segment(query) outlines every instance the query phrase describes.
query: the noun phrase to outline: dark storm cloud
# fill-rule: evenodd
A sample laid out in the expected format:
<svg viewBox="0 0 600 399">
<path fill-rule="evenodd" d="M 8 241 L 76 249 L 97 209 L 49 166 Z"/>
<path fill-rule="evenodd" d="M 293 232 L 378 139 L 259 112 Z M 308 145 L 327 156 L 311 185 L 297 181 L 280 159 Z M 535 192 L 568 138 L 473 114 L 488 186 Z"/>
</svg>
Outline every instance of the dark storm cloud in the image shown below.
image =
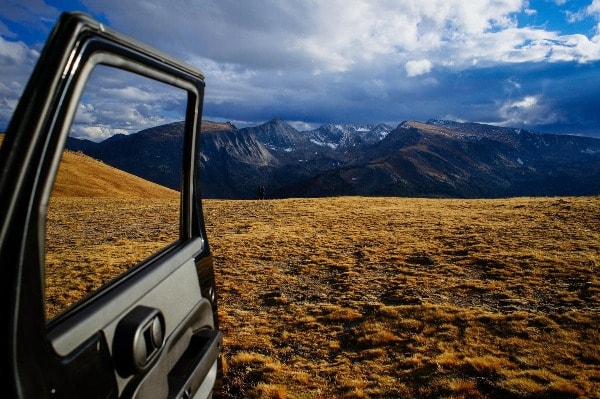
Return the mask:
<svg viewBox="0 0 600 399">
<path fill-rule="evenodd" d="M 277 117 L 297 123 L 397 123 L 405 119 L 444 118 L 555 130 L 562 126 L 597 126 L 598 82 L 592 78 L 600 73 L 600 37 L 597 29 L 590 33 L 590 27 L 598 24 L 600 1 L 595 0 L 583 6 L 570 2 L 537 2 L 534 7 L 524 0 L 486 0 L 468 3 L 461 0 L 404 0 L 376 3 L 362 0 L 298 1 L 290 2 L 271 0 L 243 1 L 176 0 L 162 1 L 82 0 L 83 9 L 102 21 L 159 49 L 183 59 L 202 69 L 206 76 L 205 117 L 236 121 L 240 124 L 255 124 Z M 16 41 L 0 42 L 0 57 L 15 57 L 23 46 Z M 11 95 L 4 96 L 0 108 L 6 114 L 15 100 L 14 89 Z M 30 11 L 40 7 L 40 3 L 33 2 Z M 577 33 L 576 25 L 581 23 L 582 33 Z M 22 78 L 14 78 L 17 87 Z M 38 11 L 47 14 L 51 9 Z"/>
</svg>

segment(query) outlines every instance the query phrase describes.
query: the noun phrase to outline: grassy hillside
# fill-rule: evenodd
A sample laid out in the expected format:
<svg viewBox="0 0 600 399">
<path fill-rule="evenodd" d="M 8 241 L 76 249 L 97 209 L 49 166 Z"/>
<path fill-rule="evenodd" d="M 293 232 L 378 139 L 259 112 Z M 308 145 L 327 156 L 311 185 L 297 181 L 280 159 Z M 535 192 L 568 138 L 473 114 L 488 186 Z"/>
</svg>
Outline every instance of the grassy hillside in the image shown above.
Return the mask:
<svg viewBox="0 0 600 399">
<path fill-rule="evenodd" d="M 54 188 L 53 195 L 60 197 L 105 197 L 128 198 L 134 197 L 147 198 L 176 199 L 179 194 L 175 191 L 122 171 L 80 153 L 65 150 L 61 163 Z"/>
<path fill-rule="evenodd" d="M 521 198 L 498 200 L 453 200 L 350 197 L 344 198 L 265 201 L 205 201 L 211 245 L 216 258 L 221 324 L 225 337 L 225 392 L 227 398 L 379 398 L 597 398 L 600 391 L 600 231 L 600 198 Z"/>
<path fill-rule="evenodd" d="M 59 171 L 54 187 L 53 196 L 58 197 L 101 197 L 124 198 L 142 198 L 175 199 L 180 195 L 175 191 L 148 181 L 105 164 L 81 153 L 66 150 L 63 154 Z M 0 134 L 0 147 L 4 139 L 4 134 Z"/>
</svg>

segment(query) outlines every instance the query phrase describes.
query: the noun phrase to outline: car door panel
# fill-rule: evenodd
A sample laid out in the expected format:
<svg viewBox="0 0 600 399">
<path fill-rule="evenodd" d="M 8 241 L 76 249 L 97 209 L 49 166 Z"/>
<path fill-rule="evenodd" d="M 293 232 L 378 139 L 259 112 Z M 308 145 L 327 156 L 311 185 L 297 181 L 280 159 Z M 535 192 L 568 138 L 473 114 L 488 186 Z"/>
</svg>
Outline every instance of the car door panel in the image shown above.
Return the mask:
<svg viewBox="0 0 600 399">
<path fill-rule="evenodd" d="M 48 335 L 54 349 L 59 355 L 66 355 L 81 344 L 82 338 L 90 335 L 96 331 L 103 330 L 109 339 L 113 337 L 116 326 L 115 322 L 130 310 L 133 304 L 137 304 L 156 308 L 166 313 L 165 317 L 167 333 L 174 330 L 176 326 L 176 321 L 183 319 L 201 298 L 200 289 L 192 256 L 202 245 L 202 241 L 199 237 L 193 242 L 171 249 L 172 255 L 166 254 L 152 264 L 121 282 L 109 292 L 99 294 L 98 298 L 86 305 L 85 311 L 78 312 L 74 311 L 72 315 L 64 320 L 59 324 L 50 328 Z M 180 299 L 175 303 L 171 300 L 175 292 Z"/>
<path fill-rule="evenodd" d="M 189 66 L 114 31 L 82 14 L 64 14 L 51 35 L 9 126 L 0 154 L 0 211 L 3 218 L 0 234 L 0 257 L 6 278 L 2 284 L 5 298 L 1 322 L 8 327 L 2 343 L 2 362 L 9 369 L 7 391 L 9 396 L 29 398 L 52 397 L 121 398 L 186 398 L 219 396 L 214 389 L 220 374 L 219 359 L 222 337 L 218 327 L 213 263 L 203 227 L 197 167 L 204 79 L 200 72 Z M 49 198 L 69 129 L 86 80 L 95 66 L 100 64 L 114 66 L 179 88 L 188 92 L 180 199 L 180 238 L 49 321 L 44 317 L 44 249 L 45 221 Z"/>
</svg>

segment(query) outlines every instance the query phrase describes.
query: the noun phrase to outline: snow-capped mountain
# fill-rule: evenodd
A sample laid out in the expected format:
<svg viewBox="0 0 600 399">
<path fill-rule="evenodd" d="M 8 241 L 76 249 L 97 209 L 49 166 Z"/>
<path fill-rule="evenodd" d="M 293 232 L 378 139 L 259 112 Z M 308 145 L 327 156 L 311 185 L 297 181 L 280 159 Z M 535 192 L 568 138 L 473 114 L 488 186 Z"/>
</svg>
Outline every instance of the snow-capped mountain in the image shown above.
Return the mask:
<svg viewBox="0 0 600 399">
<path fill-rule="evenodd" d="M 313 143 L 322 146 L 328 147 L 332 149 L 341 149 L 359 146 L 365 144 L 375 144 L 387 136 L 393 129 L 391 126 L 384 124 L 372 125 L 364 124 L 360 125 L 340 124 L 326 124 L 314 130 L 303 132 Z"/>
</svg>

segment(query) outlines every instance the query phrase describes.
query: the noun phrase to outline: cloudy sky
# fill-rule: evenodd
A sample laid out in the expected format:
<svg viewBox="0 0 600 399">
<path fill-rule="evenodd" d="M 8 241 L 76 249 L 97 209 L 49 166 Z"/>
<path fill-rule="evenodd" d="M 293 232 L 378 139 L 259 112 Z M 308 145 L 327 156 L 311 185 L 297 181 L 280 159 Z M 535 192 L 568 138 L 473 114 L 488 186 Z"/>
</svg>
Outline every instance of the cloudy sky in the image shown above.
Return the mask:
<svg viewBox="0 0 600 399">
<path fill-rule="evenodd" d="M 200 68 L 206 75 L 205 119 L 233 121 L 239 127 L 258 124 L 276 117 L 282 118 L 301 130 L 327 123 L 387 123 L 393 126 L 404 120 L 448 119 L 526 128 L 537 131 L 600 136 L 600 0 L 296 0 L 292 1 L 274 0 L 81 0 L 75 1 L 3 0 L 0 17 L 0 130 L 4 129 L 51 28 L 62 11 L 84 11 L 108 25 Z M 146 94 L 132 85 L 127 92 L 129 97 L 137 95 L 142 102 Z M 101 132 L 90 127 L 87 136 L 97 139 Z M 144 114 L 137 111 L 130 114 L 132 121 Z M 96 115 L 92 122 L 99 124 L 103 121 Z"/>
</svg>

